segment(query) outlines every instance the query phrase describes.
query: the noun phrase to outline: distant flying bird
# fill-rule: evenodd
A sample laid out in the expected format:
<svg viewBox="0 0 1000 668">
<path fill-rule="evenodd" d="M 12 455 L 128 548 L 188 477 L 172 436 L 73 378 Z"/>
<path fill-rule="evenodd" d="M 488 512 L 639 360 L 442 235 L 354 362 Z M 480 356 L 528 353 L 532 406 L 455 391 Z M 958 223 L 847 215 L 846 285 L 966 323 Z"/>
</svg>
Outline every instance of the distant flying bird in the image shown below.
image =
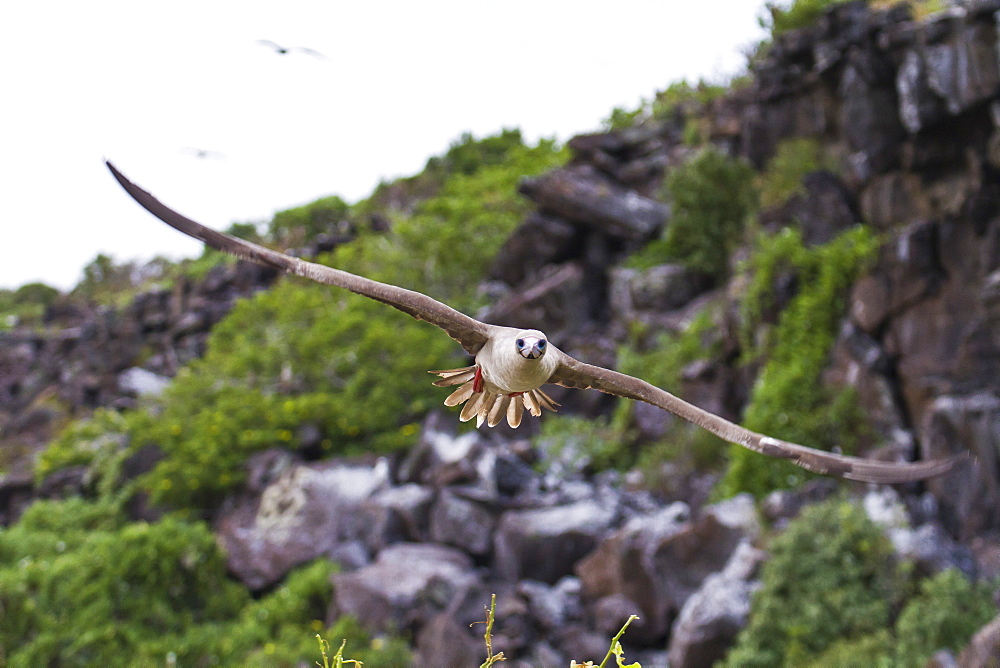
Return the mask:
<svg viewBox="0 0 1000 668">
<path fill-rule="evenodd" d="M 890 463 L 826 452 L 759 434 L 714 415 L 638 378 L 580 362 L 549 343 L 542 331 L 490 325 L 468 316 L 424 294 L 296 258 L 208 228 L 172 210 L 124 177 L 110 162 L 105 163 L 122 187 L 144 208 L 169 225 L 211 247 L 272 268 L 344 289 L 389 305 L 417 319 L 438 326 L 476 358 L 474 366 L 429 372 L 442 377 L 433 384 L 440 387 L 459 386 L 444 402 L 446 406 L 464 405 L 458 418 L 464 422 L 476 417 L 477 425 L 497 426 L 504 418 L 512 428 L 520 425 L 524 411 L 539 417 L 543 408 L 555 412 L 558 406 L 541 388 L 548 383 L 570 388 L 593 389 L 621 397 L 649 403 L 705 429 L 723 439 L 768 456 L 781 458 L 814 472 L 874 483 L 903 483 L 935 476 L 950 470 L 956 458 L 910 463 Z"/>
<path fill-rule="evenodd" d="M 225 154 L 215 151 L 193 147 L 184 147 L 180 149 L 181 152 L 190 154 L 199 159 L 225 159 Z"/>
<path fill-rule="evenodd" d="M 295 46 L 287 47 L 280 45 L 270 40 L 260 39 L 262 40 L 257 40 L 257 43 L 268 47 L 280 55 L 287 55 L 291 52 L 296 51 L 326 60 L 327 58 L 321 53 L 311 48 Z"/>
</svg>

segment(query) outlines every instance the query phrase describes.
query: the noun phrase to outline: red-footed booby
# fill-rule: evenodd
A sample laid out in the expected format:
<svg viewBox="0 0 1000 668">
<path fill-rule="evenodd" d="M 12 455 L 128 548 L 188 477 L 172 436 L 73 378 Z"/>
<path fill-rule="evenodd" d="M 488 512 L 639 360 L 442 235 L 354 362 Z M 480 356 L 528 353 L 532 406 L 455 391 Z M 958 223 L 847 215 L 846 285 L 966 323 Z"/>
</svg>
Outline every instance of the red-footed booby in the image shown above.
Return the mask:
<svg viewBox="0 0 1000 668">
<path fill-rule="evenodd" d="M 594 389 L 616 396 L 649 403 L 709 431 L 720 438 L 765 455 L 784 459 L 813 472 L 860 481 L 888 484 L 908 482 L 936 476 L 950 470 L 957 458 L 901 463 L 871 460 L 818 450 L 756 433 L 693 405 L 641 379 L 578 361 L 549 343 L 544 333 L 533 329 L 522 330 L 488 324 L 468 316 L 424 294 L 293 257 L 211 229 L 172 210 L 122 175 L 110 162 L 105 163 L 121 186 L 144 208 L 170 226 L 222 252 L 285 272 L 344 289 L 386 304 L 444 330 L 476 359 L 473 367 L 429 372 L 441 376 L 434 386 L 460 386 L 444 401 L 447 406 L 462 405 L 460 421 L 477 420 L 477 424 L 497 425 L 505 418 L 512 428 L 520 425 L 524 410 L 538 417 L 544 408 L 554 412 L 558 406 L 541 388 L 546 383 L 571 388 Z"/>
</svg>

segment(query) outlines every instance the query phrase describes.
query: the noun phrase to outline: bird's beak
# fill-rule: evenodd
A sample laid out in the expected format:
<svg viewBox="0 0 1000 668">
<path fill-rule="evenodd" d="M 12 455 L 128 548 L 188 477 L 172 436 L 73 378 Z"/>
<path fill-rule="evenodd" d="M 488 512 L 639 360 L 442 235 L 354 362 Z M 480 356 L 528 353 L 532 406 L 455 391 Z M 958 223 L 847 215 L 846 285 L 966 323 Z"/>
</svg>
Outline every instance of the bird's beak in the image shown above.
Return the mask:
<svg viewBox="0 0 1000 668">
<path fill-rule="evenodd" d="M 520 352 L 523 357 L 534 360 L 540 358 L 544 353 L 540 346 L 540 339 L 526 338 L 525 341 L 525 346 Z"/>
</svg>

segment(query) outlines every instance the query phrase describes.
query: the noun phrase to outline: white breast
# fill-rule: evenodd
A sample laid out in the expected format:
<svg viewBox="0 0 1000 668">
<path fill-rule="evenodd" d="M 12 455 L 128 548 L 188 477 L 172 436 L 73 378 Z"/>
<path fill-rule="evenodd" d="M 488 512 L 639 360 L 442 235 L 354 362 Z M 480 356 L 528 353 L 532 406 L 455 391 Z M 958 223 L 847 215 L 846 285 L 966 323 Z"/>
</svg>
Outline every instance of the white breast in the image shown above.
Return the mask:
<svg viewBox="0 0 1000 668">
<path fill-rule="evenodd" d="M 558 365 L 557 350 L 551 345 L 548 353 L 535 360 L 527 359 L 518 353 L 515 344 L 519 330 L 506 330 L 492 337 L 476 356 L 476 362 L 482 370 L 487 390 L 497 394 L 507 394 L 517 392 L 524 392 L 541 387 L 553 373 Z"/>
</svg>

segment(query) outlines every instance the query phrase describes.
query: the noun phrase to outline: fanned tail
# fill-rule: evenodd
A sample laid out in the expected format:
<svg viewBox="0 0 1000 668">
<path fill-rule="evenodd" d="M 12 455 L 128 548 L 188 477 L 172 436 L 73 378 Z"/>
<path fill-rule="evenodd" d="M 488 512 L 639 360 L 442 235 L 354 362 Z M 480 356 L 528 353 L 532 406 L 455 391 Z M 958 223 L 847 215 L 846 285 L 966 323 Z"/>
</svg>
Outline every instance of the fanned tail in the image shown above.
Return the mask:
<svg viewBox="0 0 1000 668">
<path fill-rule="evenodd" d="M 512 428 L 516 428 L 521 424 L 524 410 L 534 417 L 541 416 L 543 408 L 556 413 L 560 405 L 539 388 L 516 394 L 497 394 L 487 391 L 475 392 L 476 366 L 453 369 L 429 371 L 429 373 L 442 376 L 432 384 L 438 387 L 460 386 L 445 399 L 444 404 L 449 407 L 463 405 L 459 417 L 460 421 L 465 422 L 475 417 L 479 428 L 485 422 L 489 427 L 497 426 L 506 416 L 506 421 Z"/>
</svg>

